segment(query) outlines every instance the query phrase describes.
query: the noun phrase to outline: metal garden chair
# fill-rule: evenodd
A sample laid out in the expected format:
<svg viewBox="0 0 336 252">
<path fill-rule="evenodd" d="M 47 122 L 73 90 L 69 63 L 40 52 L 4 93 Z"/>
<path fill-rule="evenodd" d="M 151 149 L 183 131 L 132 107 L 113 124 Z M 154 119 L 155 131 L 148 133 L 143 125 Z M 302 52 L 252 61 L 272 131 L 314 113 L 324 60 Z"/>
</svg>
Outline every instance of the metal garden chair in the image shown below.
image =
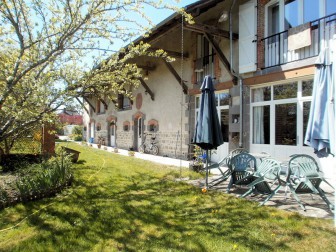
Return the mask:
<svg viewBox="0 0 336 252">
<path fill-rule="evenodd" d="M 252 179 L 250 175 L 255 172 L 256 166 L 256 159 L 253 155 L 246 153 L 241 153 L 234 156 L 230 159 L 230 170 L 231 168 L 230 181 L 227 190 L 227 192 L 229 192 L 232 186 L 235 185 L 247 185 L 251 183 Z"/>
<path fill-rule="evenodd" d="M 320 187 L 321 182 L 325 182 L 334 189 L 334 188 L 330 183 L 326 181 L 320 171 L 317 163 L 314 158 L 308 155 L 300 154 L 297 155 L 293 155 L 289 162 L 288 173 L 286 181 L 287 185 L 296 201 L 297 201 L 303 210 L 305 211 L 306 209 L 301 200 L 299 199 L 298 194 L 319 194 L 320 196 L 326 203 L 331 210 L 333 210 L 333 206 L 326 196 L 324 192 Z"/>
<path fill-rule="evenodd" d="M 249 190 L 239 197 L 243 198 L 253 193 L 258 194 L 268 195 L 267 198 L 259 205 L 263 205 L 275 195 L 280 188 L 282 184 L 280 179 L 280 175 L 281 167 L 279 162 L 273 159 L 268 158 L 262 160 L 261 164 L 257 168 L 257 169 L 254 173 L 249 176 L 252 181 L 248 186 Z"/>
</svg>

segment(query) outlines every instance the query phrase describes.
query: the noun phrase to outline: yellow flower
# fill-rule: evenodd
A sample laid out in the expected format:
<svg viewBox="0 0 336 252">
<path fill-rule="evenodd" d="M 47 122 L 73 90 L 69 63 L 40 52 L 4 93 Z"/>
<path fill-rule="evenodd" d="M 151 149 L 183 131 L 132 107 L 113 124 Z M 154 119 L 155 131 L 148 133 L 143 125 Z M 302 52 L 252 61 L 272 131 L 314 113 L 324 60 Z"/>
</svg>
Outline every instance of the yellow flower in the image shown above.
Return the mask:
<svg viewBox="0 0 336 252">
<path fill-rule="evenodd" d="M 234 243 L 233 248 L 235 251 L 238 247 L 238 245 L 236 244 L 235 245 Z"/>
<path fill-rule="evenodd" d="M 275 237 L 275 233 L 272 233 L 271 236 L 274 237 Z"/>
</svg>

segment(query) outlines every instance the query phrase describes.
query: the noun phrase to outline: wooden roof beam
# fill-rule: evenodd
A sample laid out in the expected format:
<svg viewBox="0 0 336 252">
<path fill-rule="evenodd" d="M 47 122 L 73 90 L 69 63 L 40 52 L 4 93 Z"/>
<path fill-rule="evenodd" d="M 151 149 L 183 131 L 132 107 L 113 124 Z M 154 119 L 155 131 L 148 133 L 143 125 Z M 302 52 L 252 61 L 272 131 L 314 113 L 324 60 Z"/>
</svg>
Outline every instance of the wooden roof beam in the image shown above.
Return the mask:
<svg viewBox="0 0 336 252">
<path fill-rule="evenodd" d="M 107 104 L 103 99 L 99 98 L 98 99 L 99 101 L 103 103 L 106 110 L 108 109 L 108 105 Z"/>
<path fill-rule="evenodd" d="M 169 56 L 176 58 L 189 58 L 189 54 L 187 53 L 183 53 L 174 51 L 166 50 L 162 48 L 162 50 L 164 50 L 168 55 Z M 160 48 L 151 48 L 148 50 L 153 51 L 160 50 Z"/>
<path fill-rule="evenodd" d="M 84 109 L 89 116 L 89 111 L 85 106 L 83 102 L 77 97 L 76 98 L 76 99 L 79 103 Z"/>
<path fill-rule="evenodd" d="M 94 112 L 96 112 L 95 108 L 85 96 L 83 96 L 83 98 L 89 105 Z"/>
<path fill-rule="evenodd" d="M 207 33 L 204 33 L 204 35 L 214 49 L 220 60 L 223 64 L 224 66 L 233 78 L 231 71 L 231 67 L 230 63 L 227 59 L 217 43 L 216 43 L 211 35 Z"/>
<path fill-rule="evenodd" d="M 219 29 L 213 26 L 196 24 L 185 24 L 184 27 L 185 29 L 199 33 L 203 34 L 206 33 L 210 34 L 214 36 L 223 37 L 228 39 L 230 38 L 230 34 L 229 31 Z M 239 37 L 240 36 L 236 33 L 233 33 L 233 40 L 237 40 Z"/>
<path fill-rule="evenodd" d="M 145 89 L 145 90 L 150 96 L 152 101 L 153 100 L 154 102 L 154 94 L 143 79 L 144 78 L 139 78 L 141 84 Z"/>
<path fill-rule="evenodd" d="M 188 90 L 188 88 L 184 81 L 182 79 L 170 63 L 163 59 L 162 59 L 165 64 L 169 70 L 174 76 L 175 78 L 182 87 L 184 94 L 187 94 Z"/>
</svg>

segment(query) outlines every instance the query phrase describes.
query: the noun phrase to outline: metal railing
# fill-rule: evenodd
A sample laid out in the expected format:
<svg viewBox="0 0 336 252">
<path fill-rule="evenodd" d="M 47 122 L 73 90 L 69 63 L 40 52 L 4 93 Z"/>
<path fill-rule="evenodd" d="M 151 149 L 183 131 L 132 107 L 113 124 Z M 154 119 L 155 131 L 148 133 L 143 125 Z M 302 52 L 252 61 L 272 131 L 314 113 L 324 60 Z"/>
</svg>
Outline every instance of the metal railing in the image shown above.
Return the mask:
<svg viewBox="0 0 336 252">
<path fill-rule="evenodd" d="M 321 50 L 321 49 L 329 46 L 333 38 L 336 33 L 336 13 L 329 15 L 324 17 L 310 22 L 311 32 L 311 45 L 295 50 L 289 50 L 288 43 L 288 30 L 272 35 L 262 39 L 261 40 L 263 44 L 264 50 L 264 68 L 268 68 L 281 65 L 292 62 L 309 58 L 317 56 Z"/>
</svg>

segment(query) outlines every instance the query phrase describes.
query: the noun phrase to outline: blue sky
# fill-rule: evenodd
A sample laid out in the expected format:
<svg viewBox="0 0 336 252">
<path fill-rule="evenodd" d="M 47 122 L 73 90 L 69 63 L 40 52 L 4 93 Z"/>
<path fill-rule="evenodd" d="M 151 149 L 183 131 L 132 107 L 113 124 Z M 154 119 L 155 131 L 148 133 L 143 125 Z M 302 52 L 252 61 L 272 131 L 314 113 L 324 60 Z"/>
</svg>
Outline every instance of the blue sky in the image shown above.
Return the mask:
<svg viewBox="0 0 336 252">
<path fill-rule="evenodd" d="M 172 10 L 164 9 L 156 9 L 152 7 L 146 7 L 145 9 L 146 15 L 155 25 L 166 19 L 168 17 L 174 13 Z M 176 1 L 172 0 L 165 0 L 164 3 L 168 5 L 180 7 L 184 7 L 195 2 L 197 2 L 197 0 L 181 0 L 178 4 Z M 120 40 L 115 40 L 113 46 L 108 49 L 110 49 L 116 51 L 117 51 L 121 48 L 137 38 L 139 36 L 135 36 L 134 38 L 125 43 Z M 134 18 L 139 22 L 141 22 L 141 19 L 133 16 L 133 20 Z M 105 45 L 103 41 L 101 41 L 101 45 Z M 105 56 L 108 57 L 108 55 L 102 55 L 103 58 Z M 98 52 L 100 55 L 101 52 Z M 97 52 L 93 52 L 96 54 Z"/>
<path fill-rule="evenodd" d="M 173 13 L 172 11 L 166 10 L 159 10 L 149 9 L 149 11 L 148 15 L 152 20 L 155 24 L 156 24 L 162 21 Z M 178 3 L 172 0 L 166 0 L 165 3 L 180 7 L 185 7 L 185 6 L 198 1 L 194 0 L 183 0 Z"/>
</svg>

